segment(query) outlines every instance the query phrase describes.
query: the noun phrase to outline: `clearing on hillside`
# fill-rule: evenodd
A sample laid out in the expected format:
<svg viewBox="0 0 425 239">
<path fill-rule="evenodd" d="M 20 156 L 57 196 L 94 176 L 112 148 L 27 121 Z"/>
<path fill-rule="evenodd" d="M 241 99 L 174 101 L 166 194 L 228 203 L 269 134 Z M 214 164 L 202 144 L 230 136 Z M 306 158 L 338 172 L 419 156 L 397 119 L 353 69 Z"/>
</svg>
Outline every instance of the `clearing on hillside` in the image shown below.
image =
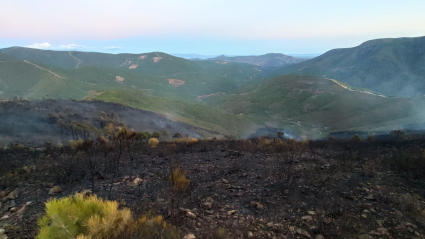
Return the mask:
<svg viewBox="0 0 425 239">
<path fill-rule="evenodd" d="M 130 69 L 134 69 L 138 67 L 138 64 L 133 64 L 128 68 Z"/>
<path fill-rule="evenodd" d="M 175 86 L 173 87 L 178 87 L 184 84 L 185 82 L 186 81 L 175 79 L 167 79 L 169 84 Z"/>
<path fill-rule="evenodd" d="M 159 61 L 163 58 L 161 57 L 153 57 L 154 63 L 160 62 Z"/>
<path fill-rule="evenodd" d="M 143 55 L 138 58 L 142 60 L 146 58 L 146 55 Z"/>
<path fill-rule="evenodd" d="M 123 82 L 124 80 L 124 78 L 120 76 L 116 76 L 116 81 L 119 82 Z"/>
</svg>

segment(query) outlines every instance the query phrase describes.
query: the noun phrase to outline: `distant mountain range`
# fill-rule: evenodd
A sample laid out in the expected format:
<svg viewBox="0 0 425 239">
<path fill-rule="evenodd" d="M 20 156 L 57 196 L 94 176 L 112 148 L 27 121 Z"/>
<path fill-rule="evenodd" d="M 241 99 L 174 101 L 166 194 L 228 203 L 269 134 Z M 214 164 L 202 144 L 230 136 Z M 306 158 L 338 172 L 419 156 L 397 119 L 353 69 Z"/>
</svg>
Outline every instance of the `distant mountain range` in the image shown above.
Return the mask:
<svg viewBox="0 0 425 239">
<path fill-rule="evenodd" d="M 235 56 L 231 57 L 223 55 L 217 57 L 205 59 L 205 60 L 212 61 L 234 62 L 239 63 L 245 63 L 254 65 L 258 66 L 273 67 L 277 67 L 292 64 L 301 62 L 307 60 L 303 58 L 299 58 L 278 53 L 270 53 L 268 54 L 256 56 Z"/>
<path fill-rule="evenodd" d="M 318 57 L 298 64 L 292 65 L 278 71 L 275 75 L 290 74 L 295 74 L 319 76 L 335 79 L 343 82 L 353 87 L 365 88 L 390 96 L 399 96 L 404 97 L 425 95 L 425 37 L 419 37 L 415 38 L 380 39 L 368 41 L 356 47 L 343 49 L 338 49 L 332 50 Z"/>
<path fill-rule="evenodd" d="M 318 57 L 309 60 L 281 54 L 269 54 L 258 56 L 220 56 L 204 60 L 189 60 L 159 52 L 136 54 L 114 54 L 68 51 L 50 51 L 16 47 L 0 49 L 0 99 L 22 98 L 31 100 L 56 99 L 98 100 L 120 104 L 156 113 L 170 120 L 194 126 L 198 135 L 205 137 L 216 134 L 246 137 L 265 128 L 280 129 L 303 138 L 319 138 L 335 132 L 352 130 L 372 132 L 376 130 L 382 131 L 400 128 L 419 128 L 425 125 L 424 101 L 425 87 L 425 37 L 417 38 L 381 39 L 366 42 L 357 47 L 332 50 Z"/>
</svg>

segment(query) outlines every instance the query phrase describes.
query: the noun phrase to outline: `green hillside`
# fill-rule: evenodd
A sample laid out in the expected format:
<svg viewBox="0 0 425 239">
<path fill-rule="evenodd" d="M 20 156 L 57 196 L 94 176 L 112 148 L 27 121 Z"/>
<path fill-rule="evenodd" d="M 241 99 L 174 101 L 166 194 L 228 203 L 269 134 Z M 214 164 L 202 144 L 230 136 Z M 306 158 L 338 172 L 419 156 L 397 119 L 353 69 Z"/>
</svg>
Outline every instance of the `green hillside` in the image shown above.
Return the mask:
<svg viewBox="0 0 425 239">
<path fill-rule="evenodd" d="M 348 90 L 332 81 L 321 77 L 299 76 L 293 75 L 291 76 L 284 76 L 266 80 L 256 87 L 252 87 L 249 91 L 233 95 L 216 95 L 204 99 L 208 104 L 220 106 L 219 108 L 235 114 L 242 114 L 252 119 L 256 122 L 265 122 L 265 124 L 277 126 L 286 129 L 290 129 L 299 134 L 306 137 L 322 137 L 331 132 L 347 130 L 362 130 L 367 131 L 378 130 L 389 130 L 423 123 L 425 115 L 422 110 L 425 106 L 425 98 L 387 98 L 362 92 Z"/>
<path fill-rule="evenodd" d="M 425 95 L 425 37 L 418 37 L 415 38 L 379 39 L 366 42 L 357 47 L 344 49 L 335 49 L 313 59 L 278 70 L 274 75 L 293 74 L 319 76 L 323 76 L 341 81 L 355 87 L 366 88 L 390 96 L 416 96 Z"/>
<path fill-rule="evenodd" d="M 180 95 L 188 98 L 195 99 L 199 96 L 220 92 L 227 92 L 238 89 L 241 85 L 262 80 L 264 75 L 252 65 L 244 64 L 222 64 L 214 62 L 194 62 L 159 52 L 140 54 L 116 54 L 118 55 L 100 53 L 47 51 L 34 49 L 14 47 L 0 50 L 8 59 L 2 63 L 0 75 L 4 81 L 2 89 L 11 89 L 10 93 L 1 98 L 7 98 L 16 96 L 26 98 L 30 97 L 39 98 L 46 96 L 64 98 L 80 98 L 94 93 L 111 89 L 138 89 L 153 90 L 159 95 Z M 51 80 L 45 78 L 53 78 L 57 81 L 64 81 L 67 85 L 66 94 L 56 94 L 58 89 L 50 87 Z M 45 88 L 42 93 L 32 92 L 31 86 L 36 84 L 40 85 Z M 18 83 L 13 86 L 12 82 Z M 39 72 L 35 75 L 34 71 Z"/>
<path fill-rule="evenodd" d="M 87 99 L 119 103 L 132 107 L 158 113 L 169 119 L 190 124 L 195 126 L 229 135 L 240 135 L 244 134 L 246 130 L 254 129 L 255 127 L 247 117 L 230 113 L 223 110 L 217 109 L 204 104 L 181 99 L 177 100 L 172 98 L 164 97 L 157 97 L 152 95 L 147 92 L 139 91 L 134 91 L 111 90 Z"/>
</svg>

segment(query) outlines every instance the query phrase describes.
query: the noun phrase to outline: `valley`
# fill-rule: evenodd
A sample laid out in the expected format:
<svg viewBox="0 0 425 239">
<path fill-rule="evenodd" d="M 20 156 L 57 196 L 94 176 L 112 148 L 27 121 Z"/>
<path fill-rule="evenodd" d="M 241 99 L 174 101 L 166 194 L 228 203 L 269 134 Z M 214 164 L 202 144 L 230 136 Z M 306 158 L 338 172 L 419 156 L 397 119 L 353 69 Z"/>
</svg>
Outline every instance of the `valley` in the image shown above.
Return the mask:
<svg viewBox="0 0 425 239">
<path fill-rule="evenodd" d="M 202 60 L 187 60 L 159 52 L 136 54 L 110 54 L 86 52 L 71 52 L 51 51 L 14 47 L 0 50 L 0 57 L 3 62 L 0 66 L 0 90 L 2 99 L 22 98 L 29 100 L 54 99 L 101 100 L 157 113 L 169 119 L 198 127 L 227 136 L 247 137 L 262 128 L 271 127 L 289 131 L 301 138 L 318 139 L 339 131 L 365 131 L 370 133 L 403 128 L 419 129 L 424 123 L 421 109 L 425 101 L 419 92 L 422 88 L 420 79 L 408 77 L 421 74 L 421 69 L 416 62 L 405 61 L 399 67 L 406 69 L 412 69 L 403 83 L 400 72 L 390 78 L 381 74 L 389 68 L 379 63 L 368 68 L 367 76 L 365 70 L 354 70 L 363 68 L 383 54 L 394 56 L 386 59 L 401 59 L 406 56 L 396 46 L 413 47 L 420 43 L 424 38 L 373 40 L 351 49 L 336 49 L 310 60 L 291 57 L 281 54 L 268 54 L 260 56 L 234 57 L 219 57 Z M 395 94 L 385 90 L 383 81 L 376 81 L 378 76 L 386 80 L 385 87 L 406 92 L 408 88 L 414 89 L 417 93 L 406 96 L 405 92 Z M 395 86 L 402 84 L 403 88 Z"/>
</svg>

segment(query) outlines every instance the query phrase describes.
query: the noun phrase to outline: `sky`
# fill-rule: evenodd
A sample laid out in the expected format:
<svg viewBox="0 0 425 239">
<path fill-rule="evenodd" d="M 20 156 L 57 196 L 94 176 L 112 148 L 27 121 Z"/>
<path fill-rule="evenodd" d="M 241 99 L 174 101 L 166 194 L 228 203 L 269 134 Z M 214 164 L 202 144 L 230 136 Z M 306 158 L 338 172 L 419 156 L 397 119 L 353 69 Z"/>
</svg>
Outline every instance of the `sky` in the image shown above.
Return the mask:
<svg viewBox="0 0 425 239">
<path fill-rule="evenodd" d="M 157 51 L 171 53 L 213 55 L 223 54 L 232 55 L 256 55 L 268 53 L 301 54 L 319 54 L 335 48 L 353 47 L 367 40 L 382 38 L 425 36 L 425 1 L 419 0 L 261 0 L 122 0 L 0 0 L 0 48 L 19 46 L 55 50 L 72 50 L 117 53 L 139 53 Z"/>
</svg>

